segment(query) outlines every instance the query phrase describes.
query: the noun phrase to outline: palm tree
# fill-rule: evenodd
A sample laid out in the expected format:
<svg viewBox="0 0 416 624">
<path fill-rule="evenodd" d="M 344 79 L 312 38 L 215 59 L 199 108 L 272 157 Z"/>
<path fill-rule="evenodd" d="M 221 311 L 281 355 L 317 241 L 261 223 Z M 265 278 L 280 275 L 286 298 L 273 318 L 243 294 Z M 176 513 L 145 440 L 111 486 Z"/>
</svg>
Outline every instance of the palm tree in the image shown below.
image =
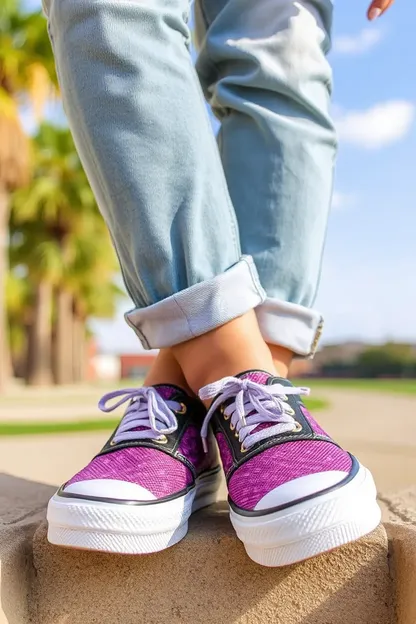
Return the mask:
<svg viewBox="0 0 416 624">
<path fill-rule="evenodd" d="M 71 382 L 82 375 L 80 362 L 85 340 L 85 321 L 91 313 L 112 314 L 114 310 L 114 298 L 118 293 L 112 285 L 116 269 L 116 260 L 108 234 L 76 152 L 68 129 L 42 124 L 34 143 L 35 167 L 33 181 L 28 187 L 14 194 L 11 224 L 13 235 L 11 239 L 11 256 L 13 266 L 25 265 L 31 282 L 35 287 L 32 324 L 29 335 L 28 382 L 34 384 L 49 383 L 53 368 L 55 382 L 61 384 Z M 103 295 L 108 298 L 101 311 L 91 303 L 92 290 L 97 301 L 103 301 Z M 54 327 L 54 355 L 52 363 L 52 323 Z"/>
<path fill-rule="evenodd" d="M 42 113 L 43 107 L 51 92 L 51 84 L 56 81 L 53 65 L 53 58 L 46 31 L 43 18 L 39 12 L 27 14 L 21 11 L 19 0 L 2 0 L 0 7 L 0 134 L 1 138 L 0 147 L 0 391 L 6 385 L 10 369 L 8 347 L 5 290 L 6 290 L 8 225 L 11 192 L 26 185 L 30 176 L 30 147 L 21 125 L 19 111 L 21 107 L 31 107 L 38 117 Z"/>
</svg>

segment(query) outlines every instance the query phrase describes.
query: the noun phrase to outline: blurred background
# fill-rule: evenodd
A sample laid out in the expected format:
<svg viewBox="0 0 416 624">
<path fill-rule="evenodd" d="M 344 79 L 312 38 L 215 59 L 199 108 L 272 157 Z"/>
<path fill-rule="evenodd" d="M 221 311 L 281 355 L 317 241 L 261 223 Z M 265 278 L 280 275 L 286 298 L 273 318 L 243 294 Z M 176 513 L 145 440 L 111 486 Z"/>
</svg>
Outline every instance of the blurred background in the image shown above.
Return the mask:
<svg viewBox="0 0 416 624">
<path fill-rule="evenodd" d="M 123 313 L 129 308 L 111 243 L 76 153 L 63 113 L 45 21 L 37 1 L 1 0 L 0 17 L 0 468 L 21 476 L 28 474 L 21 457 L 44 449 L 52 459 L 31 476 L 50 483 L 61 481 L 99 446 L 114 422 L 96 415 L 96 400 L 105 389 L 137 383 L 145 374 L 156 353 L 143 351 L 132 331 L 124 324 Z M 415 155 L 416 138 L 413 22 L 416 17 L 416 6 L 403 0 L 375 25 L 365 22 L 365 0 L 346 0 L 337 6 L 331 61 L 335 73 L 334 115 L 341 143 L 320 295 L 316 305 L 327 319 L 321 348 L 314 360 L 296 360 L 292 374 L 314 389 L 309 407 L 322 410 L 322 420 L 331 433 L 338 429 L 344 443 L 363 454 L 386 488 L 416 481 L 416 321 L 416 194 Z M 386 458 L 392 468 L 386 475 Z"/>
</svg>

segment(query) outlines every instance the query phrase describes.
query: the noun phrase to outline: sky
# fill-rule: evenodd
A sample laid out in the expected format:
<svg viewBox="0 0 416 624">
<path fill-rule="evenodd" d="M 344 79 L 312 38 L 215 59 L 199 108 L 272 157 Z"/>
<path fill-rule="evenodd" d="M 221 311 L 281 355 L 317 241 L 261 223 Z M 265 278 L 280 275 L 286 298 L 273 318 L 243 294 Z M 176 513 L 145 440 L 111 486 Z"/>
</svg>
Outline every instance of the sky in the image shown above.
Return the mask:
<svg viewBox="0 0 416 624">
<path fill-rule="evenodd" d="M 325 343 L 355 339 L 376 342 L 391 340 L 416 341 L 416 74 L 414 70 L 416 43 L 414 28 L 416 21 L 416 3 L 411 0 L 398 0 L 382 18 L 370 24 L 366 19 L 367 0 L 339 0 L 336 4 L 332 51 L 330 57 L 334 73 L 333 113 L 338 131 L 340 144 L 332 211 L 330 219 L 319 294 L 315 306 L 325 316 L 325 327 L 323 339 Z M 132 307 L 127 298 L 114 322 L 93 322 L 100 348 L 107 352 L 136 351 L 139 347 L 135 335 L 124 323 L 123 312 Z"/>
</svg>

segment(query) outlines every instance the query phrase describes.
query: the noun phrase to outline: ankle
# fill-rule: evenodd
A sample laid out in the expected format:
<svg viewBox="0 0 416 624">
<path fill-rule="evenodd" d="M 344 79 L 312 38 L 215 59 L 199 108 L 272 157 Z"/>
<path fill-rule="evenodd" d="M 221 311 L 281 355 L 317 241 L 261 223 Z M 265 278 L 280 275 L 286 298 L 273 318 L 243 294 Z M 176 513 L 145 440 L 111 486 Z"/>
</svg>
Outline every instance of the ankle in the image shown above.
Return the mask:
<svg viewBox="0 0 416 624">
<path fill-rule="evenodd" d="M 250 312 L 245 315 L 234 320 L 208 333 L 182 344 L 172 347 L 172 351 L 181 368 L 186 379 L 193 391 L 197 394 L 201 387 L 227 376 L 233 376 L 245 370 L 252 369 L 260 369 L 275 373 L 271 353 L 261 335 L 254 312 Z"/>
<path fill-rule="evenodd" d="M 194 396 L 194 394 L 189 386 L 181 369 L 171 350 L 169 349 L 161 349 L 155 361 L 148 372 L 144 381 L 144 386 L 150 386 L 160 384 L 172 384 L 178 386 L 191 396 Z"/>
<path fill-rule="evenodd" d="M 290 366 L 294 357 L 294 353 L 290 350 L 284 347 L 277 345 L 272 344 L 268 344 L 269 349 L 271 354 L 276 372 L 280 377 L 287 378 Z"/>
</svg>

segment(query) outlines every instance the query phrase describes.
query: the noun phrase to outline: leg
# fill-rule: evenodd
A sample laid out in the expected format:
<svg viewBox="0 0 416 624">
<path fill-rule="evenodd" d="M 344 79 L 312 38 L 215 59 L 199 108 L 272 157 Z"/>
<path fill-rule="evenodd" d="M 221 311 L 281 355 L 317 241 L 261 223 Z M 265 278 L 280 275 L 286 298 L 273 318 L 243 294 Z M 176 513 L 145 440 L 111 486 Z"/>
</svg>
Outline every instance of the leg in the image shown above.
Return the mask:
<svg viewBox="0 0 416 624">
<path fill-rule="evenodd" d="M 324 57 L 331 6 L 328 0 L 258 0 L 199 0 L 198 21 L 206 31 L 198 67 L 207 94 L 222 123 L 219 142 L 228 184 L 238 217 L 242 246 L 254 256 L 269 299 L 257 309 L 262 334 L 271 343 L 278 370 L 285 372 L 293 352 L 305 355 L 313 352 L 321 316 L 311 309 L 317 286 L 331 190 L 335 139 L 328 113 L 330 73 Z M 250 558 L 263 565 L 272 566 L 291 564 L 358 538 L 376 527 L 380 519 L 375 487 L 369 472 L 352 456 L 335 444 L 309 413 L 300 397 L 308 390 L 294 387 L 285 379 L 275 379 L 260 370 L 224 379 L 200 390 L 202 400 L 213 399 L 201 434 L 206 435 L 208 421 L 213 423 L 225 469 L 229 495 L 231 521 Z"/>
<path fill-rule="evenodd" d="M 184 18 L 187 7 L 186 0 L 45 0 L 64 103 L 75 140 L 100 207 L 107 222 L 118 253 L 126 285 L 136 307 L 127 317 L 146 347 L 168 347 L 185 342 L 178 355 L 190 388 L 195 392 L 202 383 L 237 372 L 241 366 L 273 368 L 270 354 L 261 336 L 253 309 L 265 299 L 252 258 L 241 257 L 238 231 L 215 141 L 207 118 L 200 88 L 187 51 L 188 32 Z M 148 387 L 112 392 L 99 403 L 105 413 L 127 401 L 126 414 L 106 445 L 90 464 L 61 488 L 48 507 L 49 539 L 56 544 L 114 552 L 141 553 L 164 549 L 184 537 L 190 512 L 215 500 L 219 471 L 215 445 L 211 443 L 205 455 L 199 434 L 205 411 L 201 403 L 186 392 L 185 380 L 169 353 L 162 352 L 158 371 L 149 373 Z M 115 407 L 107 402 L 119 397 Z"/>
<path fill-rule="evenodd" d="M 199 84 L 187 50 L 189 33 L 185 20 L 189 0 L 68 0 L 44 0 L 65 107 L 78 149 L 101 210 L 107 222 L 119 257 L 126 286 L 137 308 L 126 316 L 146 348 L 166 347 L 188 340 L 234 319 L 261 303 L 264 297 L 252 259 L 241 257 L 238 230 L 221 165 L 204 106 Z"/>
<path fill-rule="evenodd" d="M 257 310 L 262 335 L 271 345 L 278 369 L 285 371 L 293 353 L 309 355 L 315 350 L 321 327 L 321 315 L 312 309 L 318 285 L 331 194 L 336 141 L 328 109 L 332 75 L 324 54 L 328 50 L 332 10 L 331 0 L 260 0 L 254 3 L 247 0 L 198 0 L 197 21 L 201 51 L 197 65 L 199 75 L 209 102 L 222 123 L 219 135 L 219 145 L 228 186 L 238 219 L 242 249 L 253 257 L 268 298 Z"/>
</svg>

